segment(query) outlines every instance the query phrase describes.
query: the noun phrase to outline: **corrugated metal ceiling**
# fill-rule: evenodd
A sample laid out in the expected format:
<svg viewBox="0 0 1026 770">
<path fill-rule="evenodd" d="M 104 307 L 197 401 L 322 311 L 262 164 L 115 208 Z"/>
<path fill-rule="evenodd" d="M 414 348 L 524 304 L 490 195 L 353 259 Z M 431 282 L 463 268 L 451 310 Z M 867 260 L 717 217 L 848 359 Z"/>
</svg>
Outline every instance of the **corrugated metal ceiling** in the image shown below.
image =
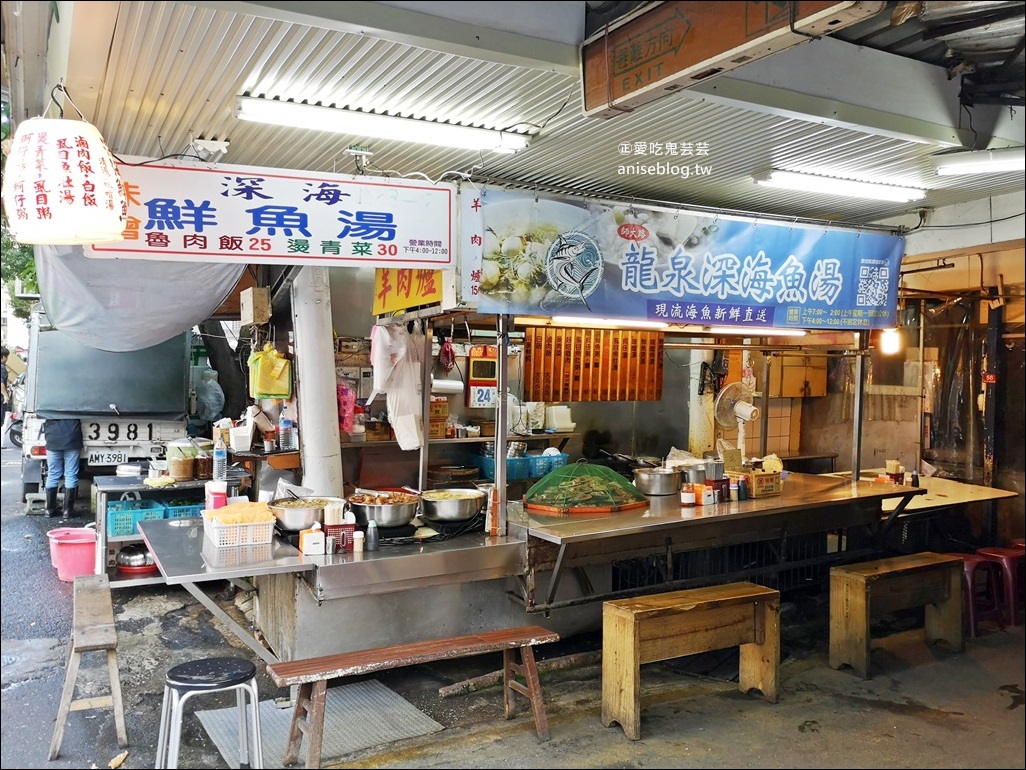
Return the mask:
<svg viewBox="0 0 1026 770">
<path fill-rule="evenodd" d="M 375 151 L 368 172 L 434 179 L 471 176 L 477 185 L 517 185 L 527 189 L 572 191 L 583 195 L 799 217 L 867 223 L 910 211 L 923 204 L 898 204 L 774 190 L 753 184 L 752 174 L 770 167 L 929 187 L 927 206 L 938 207 L 1023 189 L 1021 174 L 959 179 L 936 177 L 928 158 L 938 147 L 709 101 L 685 90 L 608 121 L 582 117 L 580 78 L 554 70 L 495 63 L 360 35 L 179 2 L 78 3 L 74 13 L 100 15 L 103 8 L 115 11 L 107 61 L 76 61 L 73 49 L 67 88 L 119 156 L 157 157 L 184 151 L 195 138 L 231 140 L 225 164 L 349 173 L 358 171 L 344 148 L 357 143 Z M 485 127 L 527 131 L 535 135 L 529 149 L 511 157 L 241 122 L 234 117 L 235 97 L 241 94 L 312 102 Z M 617 152 L 622 143 L 709 143 L 708 157 L 664 159 L 708 163 L 709 175 L 630 175 L 619 168 L 632 160 Z"/>
</svg>

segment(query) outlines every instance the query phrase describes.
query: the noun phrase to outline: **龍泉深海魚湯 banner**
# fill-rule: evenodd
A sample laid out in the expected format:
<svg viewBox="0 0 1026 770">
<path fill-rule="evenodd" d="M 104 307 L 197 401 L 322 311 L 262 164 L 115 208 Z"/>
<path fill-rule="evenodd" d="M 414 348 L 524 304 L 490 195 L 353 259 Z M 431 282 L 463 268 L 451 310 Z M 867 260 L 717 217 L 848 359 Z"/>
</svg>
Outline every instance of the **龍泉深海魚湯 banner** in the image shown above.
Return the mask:
<svg viewBox="0 0 1026 770">
<path fill-rule="evenodd" d="M 896 323 L 898 275 L 905 239 L 887 233 L 603 203 L 545 199 L 531 195 L 486 191 L 471 205 L 464 205 L 461 226 L 464 273 L 481 312 L 534 315 L 586 315 L 666 321 L 671 323 L 836 330 L 886 328 Z"/>
</svg>

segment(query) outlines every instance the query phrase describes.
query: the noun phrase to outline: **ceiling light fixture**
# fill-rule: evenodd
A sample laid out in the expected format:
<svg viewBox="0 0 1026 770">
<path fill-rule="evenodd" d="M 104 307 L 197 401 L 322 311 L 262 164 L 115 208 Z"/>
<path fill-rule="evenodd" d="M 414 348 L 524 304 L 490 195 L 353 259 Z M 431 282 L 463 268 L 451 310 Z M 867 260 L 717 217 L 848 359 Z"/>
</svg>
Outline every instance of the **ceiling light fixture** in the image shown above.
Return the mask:
<svg viewBox="0 0 1026 770">
<path fill-rule="evenodd" d="M 593 327 L 600 328 L 614 327 L 619 328 L 653 329 L 662 330 L 669 328 L 670 323 L 633 319 L 601 318 L 570 316 L 553 316 L 551 320 L 556 325 Z"/>
<path fill-rule="evenodd" d="M 925 196 L 925 190 L 881 183 L 865 182 L 775 169 L 752 178 L 759 184 L 774 187 L 809 192 L 901 202 L 906 202 L 920 199 Z"/>
<path fill-rule="evenodd" d="M 707 332 L 716 335 L 739 335 L 751 337 L 780 337 L 784 336 L 793 337 L 799 337 L 807 335 L 804 329 L 783 328 L 765 327 L 743 327 L 721 326 L 707 327 Z"/>
<path fill-rule="evenodd" d="M 294 102 L 239 96 L 237 100 L 236 117 L 242 120 L 345 134 L 472 150 L 488 150 L 504 153 L 514 153 L 527 148 L 530 137 L 525 134 L 365 112 Z"/>
<path fill-rule="evenodd" d="M 1026 146 L 986 150 L 957 152 L 937 155 L 931 157 L 938 175 L 943 176 L 1009 172 L 1026 170 Z"/>
</svg>

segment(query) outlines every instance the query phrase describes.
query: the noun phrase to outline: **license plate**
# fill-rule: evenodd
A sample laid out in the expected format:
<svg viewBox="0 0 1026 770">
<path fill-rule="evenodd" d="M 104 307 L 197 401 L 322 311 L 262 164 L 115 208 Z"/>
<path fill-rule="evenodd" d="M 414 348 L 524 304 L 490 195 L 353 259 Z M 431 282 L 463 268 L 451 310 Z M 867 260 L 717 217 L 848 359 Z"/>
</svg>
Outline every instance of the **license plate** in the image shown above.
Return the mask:
<svg viewBox="0 0 1026 770">
<path fill-rule="evenodd" d="M 121 450 L 98 450 L 88 452 L 87 461 L 89 465 L 115 465 L 129 462 L 129 452 Z"/>
</svg>

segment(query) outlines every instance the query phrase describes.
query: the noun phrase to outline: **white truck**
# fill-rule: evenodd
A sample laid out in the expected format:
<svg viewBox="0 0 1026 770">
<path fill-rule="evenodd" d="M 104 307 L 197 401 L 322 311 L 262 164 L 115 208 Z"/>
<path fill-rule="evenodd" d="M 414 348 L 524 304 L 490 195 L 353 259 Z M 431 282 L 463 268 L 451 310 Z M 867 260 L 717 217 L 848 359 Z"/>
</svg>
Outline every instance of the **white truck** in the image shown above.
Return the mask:
<svg viewBox="0 0 1026 770">
<path fill-rule="evenodd" d="M 185 332 L 155 346 L 130 352 L 112 352 L 92 348 L 50 325 L 43 310 L 37 308 L 30 319 L 28 364 L 25 388 L 22 452 L 22 501 L 45 488 L 46 468 L 45 441 L 42 430 L 45 419 L 77 417 L 82 421 L 83 441 L 80 475 L 86 480 L 97 475 L 115 475 L 118 465 L 164 457 L 167 442 L 186 437 L 190 394 L 191 332 Z"/>
</svg>

